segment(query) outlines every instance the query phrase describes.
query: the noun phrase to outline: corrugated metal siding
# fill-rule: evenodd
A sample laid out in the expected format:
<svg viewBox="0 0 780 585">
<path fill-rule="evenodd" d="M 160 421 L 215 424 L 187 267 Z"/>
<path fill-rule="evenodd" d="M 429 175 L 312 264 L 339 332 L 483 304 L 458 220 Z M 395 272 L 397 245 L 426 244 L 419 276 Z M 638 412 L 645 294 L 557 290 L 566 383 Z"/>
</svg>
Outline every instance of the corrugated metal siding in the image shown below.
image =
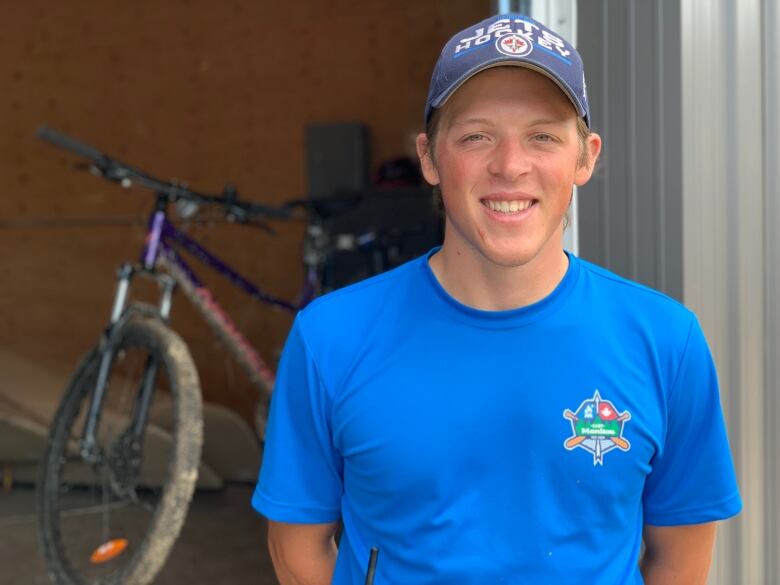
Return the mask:
<svg viewBox="0 0 780 585">
<path fill-rule="evenodd" d="M 680 100 L 680 0 L 629 0 L 622 2 L 603 0 L 580 0 L 578 7 L 578 47 L 585 63 L 594 129 L 604 140 L 604 150 L 595 175 L 589 184 L 580 189 L 579 210 L 580 255 L 625 276 L 664 291 L 678 299 L 682 298 L 681 149 Z"/>
<path fill-rule="evenodd" d="M 770 419 L 773 397 L 768 373 L 777 356 L 770 343 L 770 323 L 777 317 L 766 312 L 773 303 L 769 265 L 778 260 L 776 240 L 770 249 L 766 221 L 776 202 L 776 192 L 770 195 L 767 172 L 779 162 L 768 159 L 777 135 L 767 133 L 768 111 L 778 105 L 765 94 L 765 67 L 771 66 L 767 48 L 772 39 L 764 35 L 763 21 L 768 4 L 765 0 L 689 0 L 682 5 L 683 70 L 684 292 L 685 302 L 699 313 L 719 369 L 724 404 L 745 507 L 743 514 L 725 526 L 719 542 L 714 583 L 751 585 L 777 582 L 777 572 L 766 571 L 777 552 L 767 546 L 777 538 L 769 494 L 778 462 L 772 456 L 766 423 L 777 424 Z"/>
<path fill-rule="evenodd" d="M 780 30 L 780 8 L 775 0 L 764 0 L 763 30 L 764 50 L 764 120 L 765 212 L 764 233 L 766 240 L 765 275 L 766 288 L 765 301 L 766 333 L 765 352 L 765 377 L 767 405 L 764 420 L 767 447 L 766 502 L 766 544 L 765 575 L 780 579 L 780 473 L 780 209 L 780 40 L 777 35 Z"/>
<path fill-rule="evenodd" d="M 745 505 L 744 513 L 721 527 L 710 583 L 726 585 L 760 585 L 779 582 L 780 568 L 780 359 L 780 101 L 780 12 L 776 0 L 598 0 L 580 0 L 578 7 L 578 45 L 586 63 L 595 129 L 606 141 L 601 166 L 591 184 L 580 190 L 580 255 L 680 298 L 699 315 L 720 372 L 722 398 Z"/>
</svg>

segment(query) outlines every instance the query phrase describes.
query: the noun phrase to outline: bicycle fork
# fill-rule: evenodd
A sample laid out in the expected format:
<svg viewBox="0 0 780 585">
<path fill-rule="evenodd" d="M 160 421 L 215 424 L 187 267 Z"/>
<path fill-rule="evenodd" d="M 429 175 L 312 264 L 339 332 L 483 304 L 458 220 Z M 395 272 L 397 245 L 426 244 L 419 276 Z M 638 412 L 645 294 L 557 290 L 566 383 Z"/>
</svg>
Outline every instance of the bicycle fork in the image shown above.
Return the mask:
<svg viewBox="0 0 780 585">
<path fill-rule="evenodd" d="M 152 311 L 141 311 L 132 305 L 128 308 L 127 299 L 132 278 L 138 273 L 151 277 L 159 283 L 162 292 L 159 303 L 154 315 L 168 323 L 176 283 L 170 276 L 124 263 L 118 271 L 118 280 L 109 323 L 101 339 L 99 346 L 100 359 L 95 387 L 91 397 L 81 442 L 81 454 L 85 461 L 95 465 L 100 462 L 101 454 L 97 444 L 96 436 L 105 397 L 108 387 L 108 379 L 114 356 L 115 335 L 135 312 L 148 313 Z M 131 422 L 124 438 L 128 440 L 133 453 L 140 453 L 141 440 L 148 419 L 158 368 L 158 360 L 151 354 L 146 361 L 139 391 L 139 398 L 134 404 Z"/>
</svg>

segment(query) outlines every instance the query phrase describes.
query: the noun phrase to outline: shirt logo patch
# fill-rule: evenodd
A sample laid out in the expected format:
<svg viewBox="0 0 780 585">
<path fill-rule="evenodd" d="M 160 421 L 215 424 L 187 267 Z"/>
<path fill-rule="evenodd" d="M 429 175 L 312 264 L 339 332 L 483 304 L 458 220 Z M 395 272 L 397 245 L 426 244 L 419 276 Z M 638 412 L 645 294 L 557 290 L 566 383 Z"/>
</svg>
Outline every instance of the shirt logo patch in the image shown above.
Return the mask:
<svg viewBox="0 0 780 585">
<path fill-rule="evenodd" d="M 495 47 L 498 51 L 506 55 L 516 57 L 520 57 L 528 55 L 534 47 L 530 41 L 519 34 L 514 33 L 503 36 L 497 39 Z"/>
<path fill-rule="evenodd" d="M 574 412 L 568 409 L 563 410 L 563 417 L 570 422 L 573 435 L 565 440 L 564 447 L 570 451 L 580 447 L 593 455 L 593 465 L 603 465 L 604 454 L 616 448 L 627 452 L 630 448 L 630 444 L 623 436 L 625 423 L 631 419 L 631 414 L 627 411 L 619 412 L 610 401 L 602 399 L 597 389 L 592 398 L 585 399 Z"/>
</svg>

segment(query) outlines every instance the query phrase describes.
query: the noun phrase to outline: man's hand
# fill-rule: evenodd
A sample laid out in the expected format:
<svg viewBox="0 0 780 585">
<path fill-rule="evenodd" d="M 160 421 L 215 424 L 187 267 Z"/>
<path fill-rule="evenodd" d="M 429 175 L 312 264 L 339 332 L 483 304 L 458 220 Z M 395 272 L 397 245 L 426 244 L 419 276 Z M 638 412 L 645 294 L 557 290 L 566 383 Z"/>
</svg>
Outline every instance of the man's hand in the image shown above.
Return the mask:
<svg viewBox="0 0 780 585">
<path fill-rule="evenodd" d="M 282 585 L 330 585 L 335 565 L 337 552 L 334 536 L 337 529 L 338 523 L 318 524 L 293 524 L 268 521 L 268 538 L 269 550 L 278 579 Z"/>
<path fill-rule="evenodd" d="M 662 527 L 646 525 L 644 529 L 645 553 L 641 562 L 641 571 L 646 585 L 705 585 L 710 567 L 716 531 L 716 522 L 700 524 Z"/>
</svg>

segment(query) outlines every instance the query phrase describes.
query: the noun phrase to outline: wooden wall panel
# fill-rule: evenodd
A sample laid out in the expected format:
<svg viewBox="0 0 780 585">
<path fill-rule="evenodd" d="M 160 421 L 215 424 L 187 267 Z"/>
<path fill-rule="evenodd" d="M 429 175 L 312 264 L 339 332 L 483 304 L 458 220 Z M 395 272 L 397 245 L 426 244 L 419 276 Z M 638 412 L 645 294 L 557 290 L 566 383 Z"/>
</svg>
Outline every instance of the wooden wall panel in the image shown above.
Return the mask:
<svg viewBox="0 0 780 585">
<path fill-rule="evenodd" d="M 44 123 L 82 138 L 114 156 L 164 178 L 178 177 L 199 190 L 220 190 L 227 180 L 236 183 L 245 197 L 274 204 L 306 193 L 304 125 L 311 122 L 358 120 L 370 126 L 373 163 L 405 153 L 411 135 L 419 130 L 429 75 L 441 45 L 451 33 L 489 14 L 489 3 L 470 0 L 367 0 L 359 3 L 335 0 L 297 2 L 180 0 L 96 3 L 86 0 L 63 3 L 33 0 L 8 7 L 0 35 L 0 304 L 0 347 L 55 371 L 72 362 L 93 343 L 106 320 L 114 284 L 113 273 L 120 261 L 135 258 L 143 237 L 143 219 L 152 199 L 141 191 L 127 191 L 71 169 L 75 159 L 34 139 L 35 128 Z M 278 225 L 279 237 L 272 239 L 257 231 L 218 223 L 193 225 L 191 229 L 229 261 L 277 293 L 293 296 L 300 283 L 300 226 Z M 206 399 L 224 402 L 249 417 L 254 398 L 243 376 L 223 358 L 191 309 L 181 297 L 174 307 L 174 324 L 191 344 L 200 367 Z M 248 301 L 224 284 L 205 279 L 265 356 L 274 356 L 284 341 L 291 317 Z M 4 381 L 23 390 L 24 380 Z"/>
</svg>

